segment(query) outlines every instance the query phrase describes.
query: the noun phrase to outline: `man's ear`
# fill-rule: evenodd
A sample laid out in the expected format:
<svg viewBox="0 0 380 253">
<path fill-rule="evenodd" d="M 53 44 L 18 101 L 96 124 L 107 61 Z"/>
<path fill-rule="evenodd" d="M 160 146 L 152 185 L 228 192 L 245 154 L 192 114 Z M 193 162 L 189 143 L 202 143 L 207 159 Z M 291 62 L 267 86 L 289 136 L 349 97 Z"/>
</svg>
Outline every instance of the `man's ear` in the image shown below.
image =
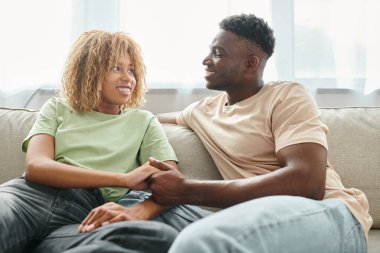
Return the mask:
<svg viewBox="0 0 380 253">
<path fill-rule="evenodd" d="M 248 57 L 247 66 L 246 64 L 247 70 L 247 72 L 252 73 L 256 72 L 259 66 L 260 62 L 260 58 L 257 56 L 253 54 L 250 54 Z"/>
</svg>

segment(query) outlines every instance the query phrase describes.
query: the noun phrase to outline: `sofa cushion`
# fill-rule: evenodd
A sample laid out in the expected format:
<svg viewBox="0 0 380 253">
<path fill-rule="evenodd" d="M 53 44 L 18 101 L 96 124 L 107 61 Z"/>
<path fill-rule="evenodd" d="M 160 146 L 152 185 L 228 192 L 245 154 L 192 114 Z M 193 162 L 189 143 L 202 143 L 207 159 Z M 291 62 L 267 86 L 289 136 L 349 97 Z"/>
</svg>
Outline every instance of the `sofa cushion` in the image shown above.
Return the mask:
<svg viewBox="0 0 380 253">
<path fill-rule="evenodd" d="M 4 182 L 13 178 L 19 177 L 23 174 L 24 168 L 25 154 L 21 150 L 22 141 L 25 138 L 33 124 L 37 116 L 38 112 L 24 109 L 14 109 L 0 108 L 0 120 L 1 118 L 0 129 L 0 183 Z"/>
<path fill-rule="evenodd" d="M 180 126 L 168 124 L 163 124 L 165 131 L 170 143 L 174 149 L 176 153 L 179 160 L 179 166 L 182 172 L 187 178 L 196 179 L 208 179 L 212 180 L 223 179 L 217 168 L 211 157 L 202 143 L 195 133 L 191 130 L 187 128 Z"/>
<path fill-rule="evenodd" d="M 329 127 L 328 141 L 329 145 L 329 160 L 340 175 L 346 187 L 355 187 L 365 192 L 369 200 L 370 206 L 370 213 L 374 219 L 374 228 L 380 228 L 380 108 L 321 108 L 322 119 Z M 14 109 L 0 108 L 0 183 L 22 175 L 24 168 L 25 155 L 21 150 L 22 141 L 28 133 L 37 116 L 37 112 L 23 109 Z M 184 127 L 173 125 L 163 125 L 167 135 L 179 159 L 179 165 L 186 176 L 190 178 L 209 179 L 222 179 L 210 156 L 195 133 Z"/>
<path fill-rule="evenodd" d="M 380 133 L 380 108 L 375 107 L 371 108 L 357 107 L 359 108 L 329 108 L 321 109 L 322 117 L 322 121 L 326 123 L 329 129 L 328 137 L 329 150 L 328 152 L 329 160 L 340 176 L 345 187 L 350 187 L 357 188 L 365 192 L 370 204 L 370 213 L 374 220 L 373 227 L 380 228 Z"/>
</svg>

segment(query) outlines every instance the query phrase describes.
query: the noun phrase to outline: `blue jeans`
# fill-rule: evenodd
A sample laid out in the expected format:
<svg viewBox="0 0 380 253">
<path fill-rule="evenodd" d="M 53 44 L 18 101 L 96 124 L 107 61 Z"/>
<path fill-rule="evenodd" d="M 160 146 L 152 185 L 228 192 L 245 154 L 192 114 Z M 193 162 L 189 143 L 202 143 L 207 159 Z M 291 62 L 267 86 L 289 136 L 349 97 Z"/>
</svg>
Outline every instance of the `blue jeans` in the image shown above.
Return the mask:
<svg viewBox="0 0 380 253">
<path fill-rule="evenodd" d="M 293 253 L 357 253 L 366 252 L 367 248 L 365 236 L 360 225 L 347 208 L 341 201 L 333 199 L 318 201 L 300 197 L 286 196 L 272 196 L 249 201 L 226 209 L 196 222 L 185 228 L 176 238 L 168 253 L 222 253 L 226 252 L 257 253 L 282 253 L 286 252 Z"/>
<path fill-rule="evenodd" d="M 181 206 L 170 209 L 153 221 L 127 221 L 114 223 L 87 233 L 77 233 L 77 227 L 92 209 L 105 203 L 98 189 L 60 189 L 27 182 L 22 178 L 12 180 L 0 185 L 0 252 L 5 253 L 31 252 L 34 247 L 34 252 L 42 253 L 47 252 L 51 253 L 58 252 L 72 253 L 99 252 L 121 253 L 132 252 L 167 252 L 171 244 L 179 231 L 189 224 L 209 214 L 209 212 L 199 208 L 188 206 Z M 119 202 L 126 206 L 131 206 L 147 198 L 149 194 L 138 192 L 132 192 Z"/>
</svg>

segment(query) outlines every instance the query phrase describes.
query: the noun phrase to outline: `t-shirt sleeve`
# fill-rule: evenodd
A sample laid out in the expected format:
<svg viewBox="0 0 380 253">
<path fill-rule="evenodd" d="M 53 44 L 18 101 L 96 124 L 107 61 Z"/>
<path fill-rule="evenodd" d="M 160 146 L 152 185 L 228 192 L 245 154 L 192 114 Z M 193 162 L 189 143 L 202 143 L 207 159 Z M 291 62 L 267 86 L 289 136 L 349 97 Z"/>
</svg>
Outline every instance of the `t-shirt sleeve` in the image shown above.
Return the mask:
<svg viewBox="0 0 380 253">
<path fill-rule="evenodd" d="M 179 125 L 184 126 L 189 128 L 193 128 L 191 127 L 192 119 L 192 112 L 195 107 L 199 104 L 199 101 L 193 103 L 188 106 L 182 111 L 177 115 L 176 122 Z"/>
<path fill-rule="evenodd" d="M 142 141 L 140 149 L 139 158 L 141 164 L 145 163 L 149 157 L 153 157 L 159 160 L 164 161 L 172 160 L 178 162 L 176 155 L 174 150 L 170 144 L 163 128 L 156 117 L 152 117 Z"/>
<path fill-rule="evenodd" d="M 272 131 L 274 135 L 276 153 L 277 152 L 284 147 L 296 144 L 309 142 L 313 143 L 317 143 L 323 146 L 327 149 L 327 139 L 326 135 L 328 130 L 326 125 L 320 120 L 320 112 L 318 109 L 314 99 L 308 91 L 301 85 L 296 83 L 292 83 L 278 95 L 278 99 L 276 99 L 273 106 L 272 119 Z"/>
<path fill-rule="evenodd" d="M 23 152 L 26 152 L 28 147 L 29 141 L 31 137 L 37 134 L 46 134 L 50 135 L 54 137 L 56 132 L 57 126 L 57 118 L 56 113 L 57 103 L 56 98 L 50 98 L 42 107 L 35 122 L 26 138 L 23 140 L 22 147 Z"/>
</svg>

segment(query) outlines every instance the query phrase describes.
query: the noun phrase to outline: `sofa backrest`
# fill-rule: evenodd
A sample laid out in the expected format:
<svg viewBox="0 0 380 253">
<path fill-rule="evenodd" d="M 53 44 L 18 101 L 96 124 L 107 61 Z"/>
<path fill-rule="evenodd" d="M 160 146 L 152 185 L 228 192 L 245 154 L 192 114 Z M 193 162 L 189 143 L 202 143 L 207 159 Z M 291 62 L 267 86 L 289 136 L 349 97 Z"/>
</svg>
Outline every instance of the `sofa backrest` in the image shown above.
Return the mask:
<svg viewBox="0 0 380 253">
<path fill-rule="evenodd" d="M 370 206 L 370 213 L 374 219 L 374 227 L 380 229 L 380 108 L 327 108 L 321 109 L 322 119 L 329 128 L 328 140 L 329 144 L 329 159 L 334 168 L 338 171 L 345 186 L 357 188 L 365 192 L 369 200 Z M 12 109 L 0 108 L 0 183 L 19 176 L 23 173 L 25 155 L 21 150 L 21 144 L 37 117 L 37 112 L 23 109 Z M 163 125 L 169 140 L 175 150 L 180 162 L 179 165 L 185 175 L 190 178 L 203 179 L 221 179 L 221 176 L 210 156 L 195 133 L 184 127 L 173 125 Z"/>
<path fill-rule="evenodd" d="M 370 213 L 374 219 L 374 223 L 373 227 L 380 228 L 380 107 L 358 107 L 354 108 L 330 108 L 320 109 L 322 114 L 322 121 L 329 127 L 328 140 L 329 150 L 328 152 L 329 160 L 340 176 L 345 187 L 351 187 L 359 189 L 366 193 L 370 206 Z"/>
<path fill-rule="evenodd" d="M 22 109 L 14 109 L 0 108 L 0 183 L 2 183 L 13 178 L 21 176 L 23 172 L 24 168 L 25 154 L 21 150 L 21 145 L 24 138 L 25 138 L 33 124 L 37 116 L 37 111 Z"/>
</svg>

